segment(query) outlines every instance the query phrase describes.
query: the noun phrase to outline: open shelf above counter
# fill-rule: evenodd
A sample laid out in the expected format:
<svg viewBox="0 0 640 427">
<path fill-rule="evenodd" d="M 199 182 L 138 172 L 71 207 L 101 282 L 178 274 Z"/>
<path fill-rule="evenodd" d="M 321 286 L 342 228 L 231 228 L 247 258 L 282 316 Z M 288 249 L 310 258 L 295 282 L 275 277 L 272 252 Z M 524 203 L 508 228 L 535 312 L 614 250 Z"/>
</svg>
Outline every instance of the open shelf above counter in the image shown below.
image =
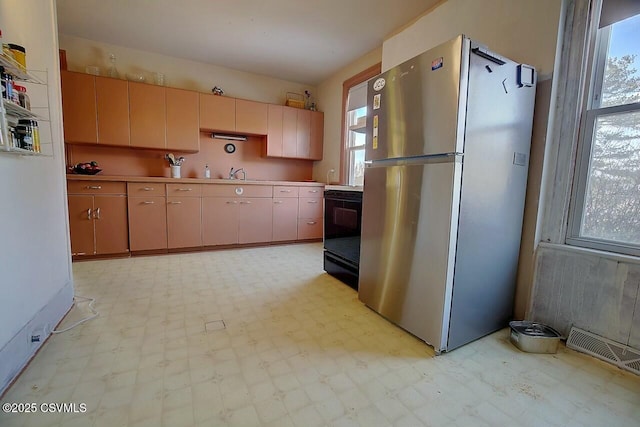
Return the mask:
<svg viewBox="0 0 640 427">
<path fill-rule="evenodd" d="M 49 118 L 50 110 L 48 95 L 47 78 L 46 71 L 26 71 L 12 58 L 0 53 L 0 66 L 4 67 L 4 72 L 10 75 L 15 82 L 26 83 L 30 90 L 31 94 L 36 93 L 41 105 L 32 107 L 46 115 L 38 114 L 11 101 L 3 98 L 0 104 L 0 154 L 9 154 L 21 156 L 38 156 L 51 157 L 53 153 L 44 153 L 40 151 L 43 144 L 47 146 L 47 151 L 52 151 L 51 146 L 52 142 L 51 127 Z M 19 120 L 24 119 L 34 120 L 43 126 L 33 126 L 33 149 L 22 148 L 17 146 L 15 134 L 9 130 L 11 126 L 16 126 Z M 35 74 L 39 73 L 44 76 L 44 80 Z M 41 138 L 45 132 L 49 137 Z M 37 86 L 29 86 L 33 83 Z M 34 133 L 37 128 L 38 132 Z"/>
</svg>

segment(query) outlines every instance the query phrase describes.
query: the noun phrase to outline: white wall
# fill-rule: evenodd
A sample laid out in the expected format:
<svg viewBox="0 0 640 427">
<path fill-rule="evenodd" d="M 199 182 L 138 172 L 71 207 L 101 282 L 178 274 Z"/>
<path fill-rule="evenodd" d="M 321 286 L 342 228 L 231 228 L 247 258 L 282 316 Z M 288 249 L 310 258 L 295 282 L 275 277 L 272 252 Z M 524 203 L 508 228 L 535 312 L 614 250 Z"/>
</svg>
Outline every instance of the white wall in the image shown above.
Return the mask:
<svg viewBox="0 0 640 427">
<path fill-rule="evenodd" d="M 0 25 L 3 35 L 3 42 L 14 42 L 25 47 L 27 52 L 27 64 L 30 69 L 47 70 L 51 124 L 54 144 L 46 148 L 52 157 L 24 157 L 0 154 L 0 274 L 0 393 L 25 364 L 38 346 L 29 344 L 31 328 L 46 327 L 50 330 L 71 305 L 73 293 L 66 199 L 64 160 L 62 140 L 60 87 L 55 9 L 54 0 L 0 0 Z"/>
<path fill-rule="evenodd" d="M 100 68 L 102 75 L 106 75 L 110 65 L 109 58 L 111 53 L 116 54 L 116 67 L 122 79 L 126 73 L 144 74 L 148 83 L 153 83 L 154 72 L 162 72 L 165 76 L 165 85 L 167 86 L 209 93 L 214 86 L 220 86 L 228 96 L 284 105 L 287 92 L 303 93 L 308 90 L 315 95 L 315 87 L 218 66 L 163 55 L 66 35 L 59 34 L 60 49 L 66 50 L 68 69 L 72 71 L 85 72 L 85 66 L 96 66 Z"/>
<path fill-rule="evenodd" d="M 543 80 L 553 71 L 561 0 L 448 0 L 418 20 L 412 25 L 398 34 L 389 38 L 383 43 L 382 70 L 385 71 L 427 50 L 451 39 L 460 34 L 464 34 L 478 42 L 486 45 L 492 50 L 515 61 L 527 63 L 536 67 Z"/>
<path fill-rule="evenodd" d="M 314 163 L 313 178 L 317 181 L 326 182 L 328 170 L 334 169 L 335 173 L 331 175 L 330 182 L 337 182 L 340 176 L 340 157 L 342 148 L 341 131 L 343 118 L 342 109 L 343 82 L 364 70 L 381 61 L 382 57 L 382 48 L 378 48 L 359 58 L 348 65 L 320 84 L 317 89 L 320 111 L 324 111 L 324 137 L 323 160 Z"/>
</svg>

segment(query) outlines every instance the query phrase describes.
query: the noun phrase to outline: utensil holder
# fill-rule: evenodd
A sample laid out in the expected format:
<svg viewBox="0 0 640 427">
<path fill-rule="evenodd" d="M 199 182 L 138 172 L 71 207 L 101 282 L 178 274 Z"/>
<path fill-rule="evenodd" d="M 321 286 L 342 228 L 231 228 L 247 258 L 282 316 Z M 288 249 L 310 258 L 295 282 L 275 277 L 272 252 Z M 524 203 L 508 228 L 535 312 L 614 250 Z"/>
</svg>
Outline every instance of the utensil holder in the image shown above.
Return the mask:
<svg viewBox="0 0 640 427">
<path fill-rule="evenodd" d="M 174 178 L 181 178 L 181 166 L 173 165 L 169 167 L 171 168 L 171 177 Z"/>
</svg>

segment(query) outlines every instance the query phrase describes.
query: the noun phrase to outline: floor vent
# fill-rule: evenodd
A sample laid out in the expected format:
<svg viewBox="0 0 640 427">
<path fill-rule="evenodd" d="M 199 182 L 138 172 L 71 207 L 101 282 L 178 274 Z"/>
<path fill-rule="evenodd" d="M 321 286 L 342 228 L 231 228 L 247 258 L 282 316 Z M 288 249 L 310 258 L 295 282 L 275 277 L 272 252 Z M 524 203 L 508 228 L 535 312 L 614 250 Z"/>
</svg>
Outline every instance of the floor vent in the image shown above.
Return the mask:
<svg viewBox="0 0 640 427">
<path fill-rule="evenodd" d="M 621 368 L 640 375 L 640 351 L 592 333 L 573 327 L 572 327 L 567 340 L 567 347 L 582 352 L 611 363 Z"/>
</svg>

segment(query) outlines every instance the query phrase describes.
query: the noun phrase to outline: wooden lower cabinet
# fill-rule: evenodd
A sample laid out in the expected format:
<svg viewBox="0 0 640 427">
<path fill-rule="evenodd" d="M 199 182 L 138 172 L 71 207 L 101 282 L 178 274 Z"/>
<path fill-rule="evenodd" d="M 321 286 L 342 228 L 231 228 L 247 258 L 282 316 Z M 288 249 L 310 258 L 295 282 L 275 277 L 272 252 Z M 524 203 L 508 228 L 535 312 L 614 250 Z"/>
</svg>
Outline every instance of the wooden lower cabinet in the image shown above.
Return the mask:
<svg viewBox="0 0 640 427">
<path fill-rule="evenodd" d="M 167 227 L 168 249 L 196 247 L 202 246 L 201 207 L 201 198 L 197 197 L 169 197 L 167 200 Z"/>
<path fill-rule="evenodd" d="M 270 242 L 272 238 L 272 198 L 266 198 L 234 197 L 230 198 L 220 197 L 203 197 L 202 202 L 202 225 L 203 245 L 208 246 L 259 243 Z"/>
<path fill-rule="evenodd" d="M 238 243 L 243 244 L 270 242 L 272 239 L 272 198 L 241 198 L 238 202 L 239 206 L 238 215 Z"/>
<path fill-rule="evenodd" d="M 317 218 L 313 219 L 298 219 L 298 240 L 319 239 L 323 238 L 323 222 L 321 218 Z"/>
<path fill-rule="evenodd" d="M 129 231 L 130 247 L 131 251 L 156 250 L 167 249 L 167 224 L 166 197 L 160 196 L 151 196 L 147 197 L 129 197 L 128 202 L 129 226 Z"/>
<path fill-rule="evenodd" d="M 93 196 L 81 195 L 68 195 L 69 222 L 70 228 L 71 250 L 73 255 L 93 255 L 95 252 L 95 245 L 94 224 L 92 216 L 93 202 Z"/>
<path fill-rule="evenodd" d="M 127 217 L 127 199 L 125 193 L 109 195 L 95 194 L 69 194 L 68 199 L 71 247 L 73 256 L 101 255 L 125 253 L 129 252 L 129 245 L 127 231 L 128 226 Z M 96 193 L 103 190 L 103 186 L 95 186 Z"/>
<path fill-rule="evenodd" d="M 96 195 L 94 198 L 94 215 L 96 254 L 112 254 L 129 252 L 129 245 L 127 232 L 128 228 L 127 211 L 127 199 L 124 195 L 120 196 Z"/>
<path fill-rule="evenodd" d="M 238 243 L 238 202 L 236 198 L 216 197 L 203 197 L 202 202 L 202 241 L 205 246 L 229 245 Z"/>
<path fill-rule="evenodd" d="M 68 181 L 68 201 L 72 252 L 74 256 L 106 255 L 142 251 L 156 251 L 170 249 L 321 239 L 323 226 L 323 209 L 322 188 L 314 186 L 299 187 L 295 186 L 192 184 L 137 183 Z"/>
<path fill-rule="evenodd" d="M 275 198 L 273 201 L 273 241 L 292 241 L 297 239 L 298 215 L 298 198 Z"/>
<path fill-rule="evenodd" d="M 323 196 L 322 189 L 315 187 L 299 187 L 298 212 L 298 240 L 321 239 L 323 236 Z"/>
</svg>

